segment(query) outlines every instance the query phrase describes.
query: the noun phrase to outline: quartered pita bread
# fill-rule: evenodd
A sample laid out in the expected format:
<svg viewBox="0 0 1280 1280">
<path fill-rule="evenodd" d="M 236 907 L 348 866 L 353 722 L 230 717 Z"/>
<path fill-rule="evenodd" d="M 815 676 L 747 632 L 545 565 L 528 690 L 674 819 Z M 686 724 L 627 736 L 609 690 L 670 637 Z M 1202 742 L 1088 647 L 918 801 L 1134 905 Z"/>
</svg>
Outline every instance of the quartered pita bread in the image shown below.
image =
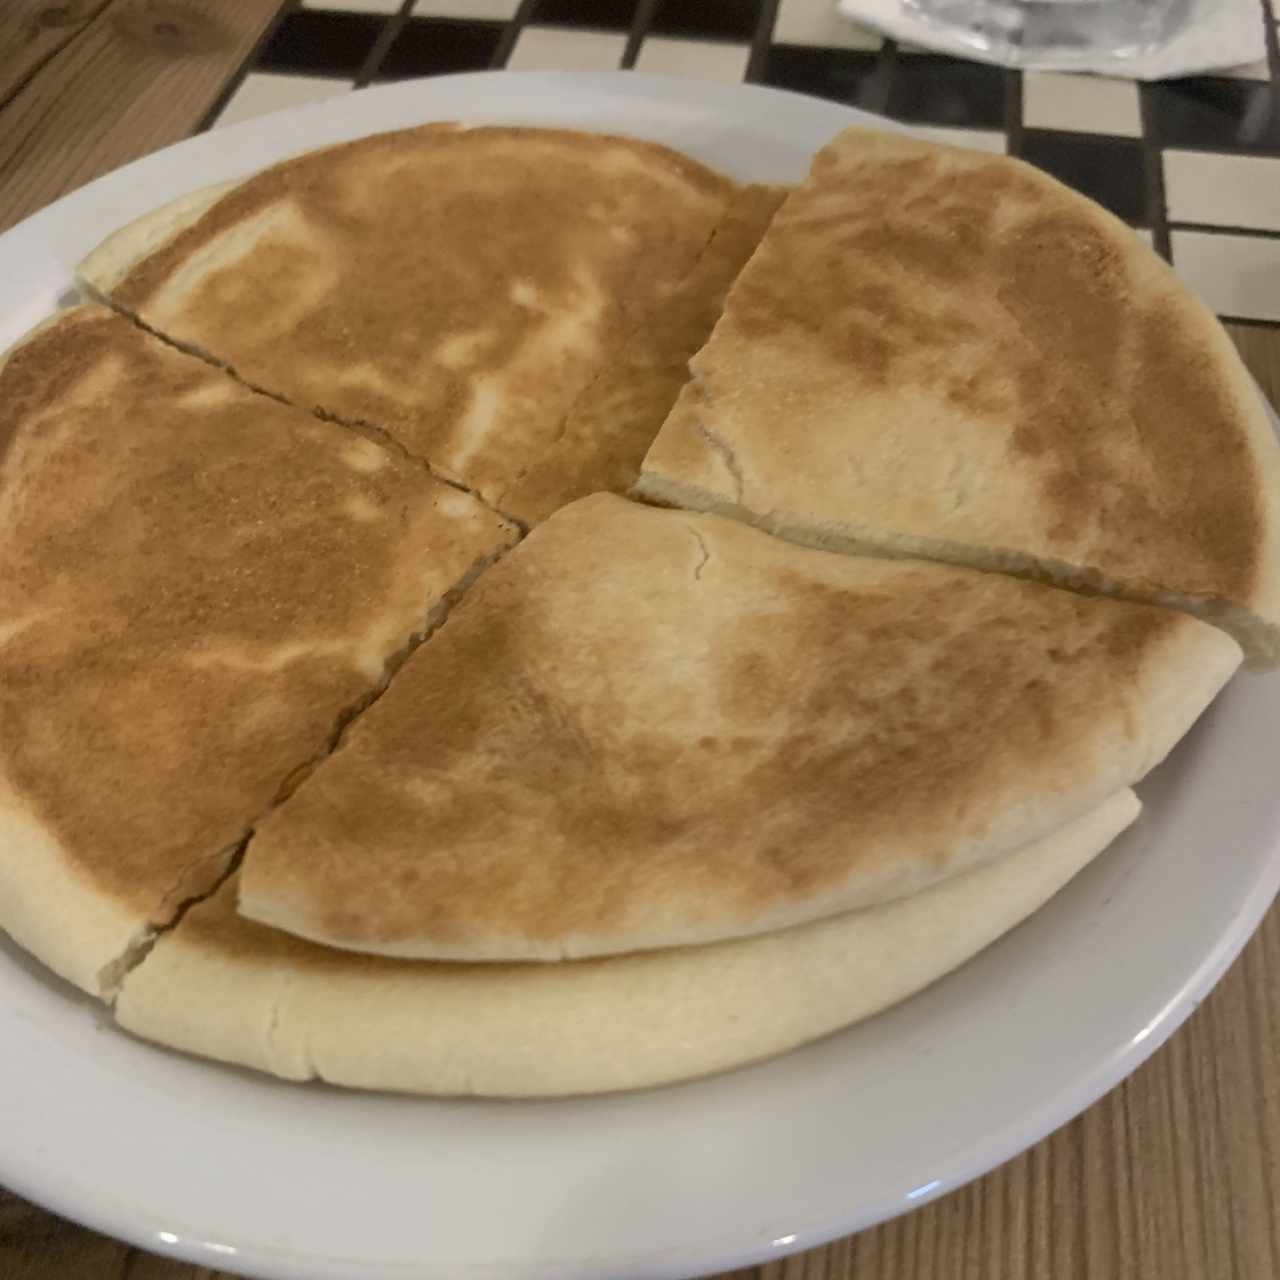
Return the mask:
<svg viewBox="0 0 1280 1280">
<path fill-rule="evenodd" d="M 1050 832 L 1144 775 L 1179 739 L 1239 663 L 1239 648 L 1225 633 L 1181 613 L 1077 595 L 1025 581 L 924 562 L 861 559 L 797 547 L 730 520 L 644 508 L 604 494 L 565 507 L 480 579 L 443 628 L 404 665 L 387 694 L 355 725 L 339 750 L 257 828 L 240 876 L 240 911 L 259 921 L 329 945 L 409 958 L 541 959 L 693 944 L 761 932 L 908 895 Z"/>
<path fill-rule="evenodd" d="M 636 140 L 556 130 L 428 125 L 307 153 L 240 182 L 193 195 L 112 235 L 79 269 L 83 284 L 168 338 L 231 367 L 244 380 L 299 405 L 383 429 L 409 451 L 496 504 L 532 467 L 540 466 L 539 503 L 552 508 L 586 491 L 573 486 L 584 459 L 554 449 L 599 377 L 616 377 L 616 365 L 691 275 L 721 221 L 734 211 L 736 185 L 668 148 Z M 639 427 L 646 439 L 629 445 L 628 481 L 674 396 L 674 389 Z M 555 455 L 569 468 L 561 480 L 552 469 Z M 728 283 L 709 281 L 718 297 Z"/>
<path fill-rule="evenodd" d="M 133 1032 L 166 1045 L 298 1080 L 317 1078 L 346 1086 L 446 1095 L 540 1096 L 611 1091 L 666 1083 L 756 1061 L 837 1030 L 911 995 L 962 963 L 1035 910 L 1132 821 L 1140 806 L 1126 790 L 1033 845 L 906 899 L 755 938 L 701 947 L 554 964 L 462 965 L 395 960 L 332 951 L 246 921 L 234 912 L 234 883 L 188 913 L 126 980 L 115 1008 L 119 1022 Z"/>
<path fill-rule="evenodd" d="M 652 499 L 730 514 L 810 545 L 881 554 L 915 555 L 1014 572 L 1191 610 L 1231 630 L 1258 665 L 1280 664 L 1280 450 L 1262 402 L 1223 328 L 1128 227 L 1080 195 L 1018 161 L 853 128 L 818 153 L 808 180 L 789 198 L 729 296 L 724 315 L 691 366 L 694 374 L 646 459 L 637 492 Z"/>
<path fill-rule="evenodd" d="M 57 972 L 90 992 L 108 994 L 128 953 L 187 898 L 212 886 L 255 819 L 325 750 L 340 721 L 383 684 L 392 661 L 464 579 L 511 541 L 512 532 L 475 500 L 435 481 L 370 441 L 253 393 L 203 362 L 176 352 L 102 307 L 64 311 L 10 352 L 0 371 L 0 828 L 0 926 Z"/>
</svg>

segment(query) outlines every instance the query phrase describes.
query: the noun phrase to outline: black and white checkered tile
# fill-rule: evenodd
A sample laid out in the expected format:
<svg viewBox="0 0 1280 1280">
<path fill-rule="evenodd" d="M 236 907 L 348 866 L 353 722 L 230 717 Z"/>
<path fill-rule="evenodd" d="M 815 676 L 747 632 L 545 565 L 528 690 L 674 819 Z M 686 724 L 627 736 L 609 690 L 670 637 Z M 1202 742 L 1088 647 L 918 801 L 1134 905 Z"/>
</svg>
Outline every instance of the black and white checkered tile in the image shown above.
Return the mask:
<svg viewBox="0 0 1280 1280">
<path fill-rule="evenodd" d="M 518 69 L 635 70 L 736 82 L 747 80 L 822 96 L 926 128 L 938 139 L 1018 155 L 1103 203 L 1152 242 L 1221 316 L 1280 325 L 1280 75 L 1280 54 L 1270 0 L 1259 0 L 1269 44 L 1267 61 L 1219 73 L 1150 85 L 1057 73 L 1008 71 L 899 45 L 840 17 L 832 0 L 370 0 L 291 0 L 271 37 L 237 82 L 211 123 L 215 127 L 376 83 L 420 76 L 499 67 Z"/>
</svg>

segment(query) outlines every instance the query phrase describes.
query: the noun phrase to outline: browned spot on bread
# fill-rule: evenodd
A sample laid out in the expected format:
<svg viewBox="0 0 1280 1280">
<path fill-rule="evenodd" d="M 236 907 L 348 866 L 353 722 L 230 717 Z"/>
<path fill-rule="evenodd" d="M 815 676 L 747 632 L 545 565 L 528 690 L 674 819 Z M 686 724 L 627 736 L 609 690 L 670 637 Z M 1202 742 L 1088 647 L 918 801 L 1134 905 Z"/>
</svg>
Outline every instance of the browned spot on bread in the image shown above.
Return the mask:
<svg viewBox="0 0 1280 1280">
<path fill-rule="evenodd" d="M 908 563 L 895 566 L 892 592 L 869 591 L 787 575 L 776 596 L 786 607 L 734 626 L 762 638 L 747 667 L 732 670 L 722 689 L 726 717 L 774 725 L 780 717 L 805 727 L 756 740 L 757 761 L 743 779 L 742 790 L 762 812 L 789 811 L 788 837 L 770 861 L 798 890 L 811 890 L 839 870 L 818 849 L 824 823 L 857 817 L 860 841 L 887 837 L 902 824 L 927 823 L 940 812 L 965 827 L 982 786 L 1008 787 L 1017 770 L 1050 771 L 1064 741 L 1091 712 L 1089 698 L 1112 699 L 1151 650 L 1179 622 L 1158 609 L 1112 610 L 1028 583 L 1013 601 L 1002 583 L 979 574 L 940 574 L 930 567 Z M 793 656 L 809 649 L 825 654 L 820 674 L 796 663 Z"/>
</svg>

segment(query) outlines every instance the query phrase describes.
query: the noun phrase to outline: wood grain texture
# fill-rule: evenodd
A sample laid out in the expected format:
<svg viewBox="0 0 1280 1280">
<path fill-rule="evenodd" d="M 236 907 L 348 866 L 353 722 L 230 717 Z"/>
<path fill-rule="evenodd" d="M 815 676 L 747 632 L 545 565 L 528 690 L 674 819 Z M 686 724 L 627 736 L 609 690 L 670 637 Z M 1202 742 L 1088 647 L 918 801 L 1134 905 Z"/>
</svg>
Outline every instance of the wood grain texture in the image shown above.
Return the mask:
<svg viewBox="0 0 1280 1280">
<path fill-rule="evenodd" d="M 817 1249 L 731 1274 L 734 1280 L 1276 1280 L 1280 1268 L 1280 911 L 1276 907 L 1221 984 L 1163 1049 L 1111 1094 L 1043 1142 L 989 1175 L 898 1220 Z M 156 0 L 0 0 L 0 228 L 86 180 L 191 131 L 274 17 L 280 0 Z M 0 1189 L 0 1280 L 220 1280 L 226 1273 L 176 1262 L 135 1249 L 64 1221 Z M 1233 324 L 1226 327 L 1272 402 L 1280 401 L 1280 329 Z M 39 17 L 50 7 L 67 11 L 66 25 Z"/>
<path fill-rule="evenodd" d="M 35 71 L 0 110 L 0 231 L 61 195 L 129 161 L 188 135 L 203 119 L 232 73 L 240 66 L 272 24 L 282 6 L 282 0 L 108 0 L 65 46 Z"/>
<path fill-rule="evenodd" d="M 111 0 L 4 0 L 0 7 L 0 108 L 104 9 Z"/>
<path fill-rule="evenodd" d="M 1241 356 L 1273 406 L 1280 407 L 1280 330 L 1272 326 L 1227 322 L 1224 327 L 1232 338 Z"/>
</svg>

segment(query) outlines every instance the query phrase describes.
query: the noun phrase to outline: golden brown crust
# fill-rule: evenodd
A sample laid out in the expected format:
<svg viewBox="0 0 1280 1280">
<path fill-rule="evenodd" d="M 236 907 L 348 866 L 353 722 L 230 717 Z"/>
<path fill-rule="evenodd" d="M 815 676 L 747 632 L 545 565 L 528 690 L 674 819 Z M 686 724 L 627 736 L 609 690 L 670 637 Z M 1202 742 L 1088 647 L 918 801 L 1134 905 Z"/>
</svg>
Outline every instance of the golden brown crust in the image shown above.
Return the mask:
<svg viewBox="0 0 1280 1280">
<path fill-rule="evenodd" d="M 1239 661 L 1238 647 L 1211 627 L 1165 610 L 1089 599 L 1004 577 L 908 561 L 871 561 L 800 549 L 727 520 L 646 509 L 600 494 L 561 510 L 480 581 L 444 629 L 416 654 L 342 747 L 256 834 L 241 874 L 241 908 L 251 917 L 333 945 L 400 955 L 457 958 L 544 958 L 700 942 L 768 929 L 906 894 L 1057 827 L 1144 773 L 1169 749 Z"/>
<path fill-rule="evenodd" d="M 698 491 L 762 517 L 844 535 L 863 545 L 990 564 L 1006 552 L 1072 570 L 1120 591 L 1149 599 L 1169 595 L 1254 610 L 1274 625 L 1280 617 L 1280 452 L 1259 397 L 1220 326 L 1130 230 L 1095 205 L 1022 162 L 851 129 L 817 155 L 809 180 L 789 199 L 733 290 L 712 339 L 691 364 L 695 374 L 645 463 L 647 494 Z"/>
<path fill-rule="evenodd" d="M 642 459 L 689 375 L 688 360 L 702 347 L 720 315 L 728 289 L 756 247 L 788 191 L 783 186 L 747 186 L 736 194 L 692 271 L 658 309 L 620 349 L 612 363 L 584 389 L 569 411 L 552 448 L 495 500 L 498 508 L 529 525 L 540 521 L 571 501 L 597 491 L 627 492 L 638 477 Z"/>
<path fill-rule="evenodd" d="M 196 359 L 177 353 L 104 308 L 84 307 L 66 313 L 10 354 L 0 376 L 0 719 L 5 727 L 0 762 L 6 813 L 44 831 L 76 878 L 144 922 L 164 919 L 182 897 L 206 887 L 225 865 L 226 855 L 299 767 L 324 749 L 340 714 L 378 686 L 391 659 L 425 623 L 427 612 L 470 566 L 511 536 L 479 504 L 361 438 L 253 393 Z M 8 859 L 29 856 L 6 844 Z"/>
<path fill-rule="evenodd" d="M 247 179 L 159 250 L 142 259 L 107 291 L 112 300 L 164 334 L 234 368 L 246 380 L 293 402 L 386 429 L 406 448 L 492 500 L 546 451 L 577 398 L 690 270 L 734 194 L 734 184 L 664 146 L 628 139 L 556 130 L 428 125 L 308 153 Z"/>
</svg>

